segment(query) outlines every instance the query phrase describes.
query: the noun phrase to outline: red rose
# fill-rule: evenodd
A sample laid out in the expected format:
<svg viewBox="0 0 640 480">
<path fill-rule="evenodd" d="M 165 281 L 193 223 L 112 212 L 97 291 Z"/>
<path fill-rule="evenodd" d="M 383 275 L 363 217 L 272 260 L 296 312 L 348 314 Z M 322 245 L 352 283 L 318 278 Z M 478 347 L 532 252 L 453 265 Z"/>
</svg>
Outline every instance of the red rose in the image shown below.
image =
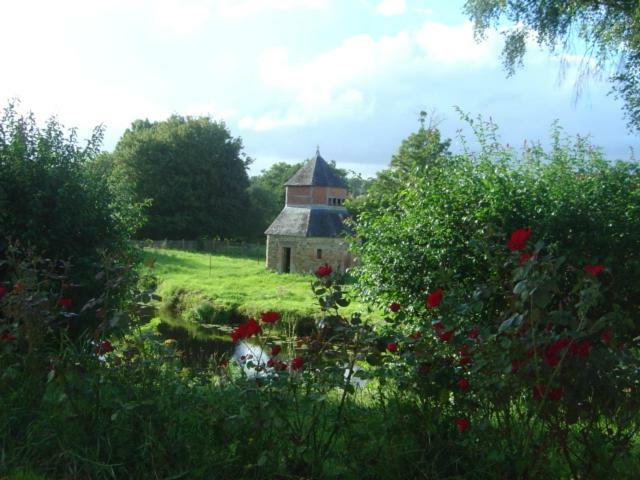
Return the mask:
<svg viewBox="0 0 640 480">
<path fill-rule="evenodd" d="M 238 341 L 258 334 L 262 332 L 262 329 L 256 320 L 251 317 L 248 321 L 240 325 L 234 329 L 231 333 L 231 337 L 234 343 Z"/>
<path fill-rule="evenodd" d="M 106 340 L 102 340 L 97 348 L 95 353 L 102 354 L 108 353 L 114 351 L 114 349 L 110 341 Z"/>
<path fill-rule="evenodd" d="M 5 330 L 1 335 L 0 333 L 0 341 L 5 342 L 12 342 L 16 340 L 17 339 L 9 330 Z"/>
<path fill-rule="evenodd" d="M 437 331 L 438 331 L 444 328 L 444 326 L 442 322 L 438 321 L 434 323 L 433 323 L 432 327 Z"/>
<path fill-rule="evenodd" d="M 600 336 L 602 342 L 606 344 L 607 344 L 611 341 L 612 337 L 611 331 L 607 329 L 602 332 Z"/>
<path fill-rule="evenodd" d="M 73 303 L 72 299 L 68 298 L 62 298 L 57 301 L 58 305 L 64 309 L 68 309 L 72 307 Z"/>
<path fill-rule="evenodd" d="M 533 387 L 532 391 L 532 395 L 535 401 L 536 400 L 540 400 L 546 395 L 547 389 L 546 385 L 542 384 L 538 384 Z"/>
<path fill-rule="evenodd" d="M 596 277 L 600 275 L 605 270 L 605 266 L 603 265 L 589 265 L 589 264 L 584 266 L 584 271 L 590 275 Z"/>
<path fill-rule="evenodd" d="M 572 340 L 568 337 L 564 337 L 554 342 L 547 346 L 543 354 L 543 360 L 547 365 L 552 366 L 557 365 L 560 361 L 559 352 L 568 345 L 572 344 Z"/>
<path fill-rule="evenodd" d="M 329 264 L 325 263 L 326 264 L 322 265 L 316 270 L 315 275 L 320 278 L 327 276 L 329 276 L 332 272 L 332 268 Z"/>
<path fill-rule="evenodd" d="M 8 289 L 6 287 L 0 286 L 0 299 L 4 297 L 8 292 Z"/>
<path fill-rule="evenodd" d="M 553 388 L 548 390 L 547 397 L 552 400 L 555 401 L 559 401 L 562 397 L 564 392 L 562 387 L 556 387 L 558 388 Z"/>
<path fill-rule="evenodd" d="M 397 351 L 398 345 L 397 347 L 397 343 L 392 342 L 387 344 L 387 349 L 388 351 L 393 353 Z"/>
<path fill-rule="evenodd" d="M 418 374 L 422 375 L 426 375 L 430 370 L 431 368 L 431 364 L 429 363 L 423 363 L 419 365 L 418 370 Z"/>
<path fill-rule="evenodd" d="M 530 260 L 536 258 L 536 256 L 535 252 L 523 252 L 522 254 L 521 252 L 519 259 L 519 263 L 520 265 L 524 265 L 526 263 Z"/>
<path fill-rule="evenodd" d="M 467 379 L 461 379 L 457 382 L 458 384 L 458 386 L 461 391 L 465 392 L 469 389 L 470 383 Z"/>
<path fill-rule="evenodd" d="M 400 303 L 394 302 L 389 305 L 389 310 L 394 313 L 399 311 L 401 307 Z"/>
<path fill-rule="evenodd" d="M 281 349 L 282 349 L 280 345 L 274 345 L 271 350 L 271 356 L 274 357 L 278 355 L 281 351 Z"/>
<path fill-rule="evenodd" d="M 261 320 L 266 323 L 274 323 L 281 318 L 281 317 L 280 313 L 273 311 L 266 311 L 268 312 L 263 312 L 259 315 L 261 315 Z"/>
<path fill-rule="evenodd" d="M 291 362 L 291 368 L 294 370 L 298 370 L 302 368 L 304 364 L 304 362 L 302 358 L 300 357 L 295 357 Z"/>
<path fill-rule="evenodd" d="M 588 357 L 592 345 L 589 340 L 584 340 L 582 341 L 572 341 L 569 348 L 569 353 L 574 356 L 578 356 L 579 357 L 584 358 Z"/>
<path fill-rule="evenodd" d="M 516 251 L 523 250 L 526 246 L 528 240 L 532 233 L 531 228 L 523 228 L 517 230 L 513 232 L 510 238 L 507 243 L 508 248 L 512 251 Z"/>
<path fill-rule="evenodd" d="M 421 331 L 417 331 L 412 334 L 409 335 L 410 338 L 414 339 L 418 340 L 417 339 L 421 338 L 422 334 Z"/>
<path fill-rule="evenodd" d="M 439 288 L 428 295 L 425 302 L 425 306 L 429 309 L 435 308 L 439 306 L 442 300 L 443 294 L 443 289 Z"/>
<path fill-rule="evenodd" d="M 546 353 L 543 357 L 543 362 L 549 366 L 555 366 L 560 362 L 560 358 L 556 355 L 558 354 L 552 354 Z"/>
<path fill-rule="evenodd" d="M 470 427 L 470 421 L 465 418 L 459 418 L 454 421 L 459 432 L 462 433 L 467 429 Z"/>
<path fill-rule="evenodd" d="M 514 359 L 511 361 L 511 365 L 512 367 L 511 372 L 514 373 L 516 372 L 523 366 L 526 361 L 522 359 Z"/>
<path fill-rule="evenodd" d="M 442 340 L 446 342 L 448 342 L 452 339 L 454 331 L 447 331 L 447 332 L 443 332 L 438 334 L 438 337 Z"/>
<path fill-rule="evenodd" d="M 477 340 L 479 335 L 479 332 L 477 328 L 475 328 L 470 331 L 468 336 L 472 339 Z"/>
</svg>

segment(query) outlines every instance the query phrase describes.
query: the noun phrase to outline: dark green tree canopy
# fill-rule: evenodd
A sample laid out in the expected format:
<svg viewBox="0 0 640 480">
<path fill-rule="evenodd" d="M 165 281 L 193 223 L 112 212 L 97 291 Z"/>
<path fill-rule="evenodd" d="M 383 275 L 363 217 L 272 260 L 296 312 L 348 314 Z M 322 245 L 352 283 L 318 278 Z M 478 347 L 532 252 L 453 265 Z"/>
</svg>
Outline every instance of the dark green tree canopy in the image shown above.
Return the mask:
<svg viewBox="0 0 640 480">
<path fill-rule="evenodd" d="M 503 52 L 503 62 L 510 76 L 521 64 L 526 51 L 526 38 L 533 32 L 539 45 L 547 47 L 554 53 L 572 52 L 573 42 L 584 42 L 583 74 L 603 72 L 610 75 L 614 91 L 624 102 L 624 110 L 631 128 L 640 130 L 640 2 L 632 0 L 467 0 L 464 9 L 473 22 L 477 39 L 483 39 L 487 30 L 499 25 L 504 19 L 516 26 L 506 34 Z"/>
<path fill-rule="evenodd" d="M 249 207 L 247 170 L 250 160 L 242 153 L 242 139 L 232 137 L 224 122 L 213 121 L 207 117 L 194 118 L 175 115 L 164 121 L 152 122 L 145 120 L 136 120 L 119 141 L 113 155 L 114 167 L 131 181 L 138 201 L 151 201 L 147 210 L 148 222 L 137 234 L 141 237 L 160 239 L 198 238 L 203 236 L 238 237 L 246 235 Z"/>
<path fill-rule="evenodd" d="M 103 130 L 99 126 L 84 145 L 79 143 L 74 129 L 66 131 L 54 117 L 41 129 L 32 114 L 25 116 L 18 113 L 12 103 L 5 108 L 0 121 L 0 254 L 8 240 L 19 241 L 25 246 L 30 244 L 39 253 L 55 259 L 95 259 L 97 249 L 113 250 L 122 248 L 139 221 L 139 208 L 127 193 L 126 189 L 109 180 L 104 168 L 97 168 Z"/>
</svg>

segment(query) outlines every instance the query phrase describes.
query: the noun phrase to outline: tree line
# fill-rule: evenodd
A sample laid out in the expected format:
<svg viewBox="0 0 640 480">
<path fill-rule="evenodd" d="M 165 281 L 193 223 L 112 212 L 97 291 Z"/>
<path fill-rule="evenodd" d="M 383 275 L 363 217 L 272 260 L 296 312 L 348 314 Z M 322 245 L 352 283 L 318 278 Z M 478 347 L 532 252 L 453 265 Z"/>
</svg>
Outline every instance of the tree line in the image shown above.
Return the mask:
<svg viewBox="0 0 640 480">
<path fill-rule="evenodd" d="M 127 185 L 126 189 L 132 193 L 134 201 L 141 205 L 146 222 L 134 233 L 137 238 L 168 239 L 191 239 L 210 237 L 262 240 L 264 231 L 283 208 L 285 199 L 284 183 L 303 165 L 304 161 L 294 164 L 280 162 L 250 178 L 247 170 L 254 160 L 244 153 L 242 139 L 233 136 L 223 121 L 215 121 L 207 117 L 186 117 L 174 115 L 163 121 L 136 120 L 124 133 L 112 153 L 102 153 L 96 160 L 100 170 L 106 173 L 112 181 Z M 330 163 L 335 172 L 347 182 L 353 195 L 364 194 L 367 182 L 360 175 L 338 168 L 334 161 Z"/>
</svg>

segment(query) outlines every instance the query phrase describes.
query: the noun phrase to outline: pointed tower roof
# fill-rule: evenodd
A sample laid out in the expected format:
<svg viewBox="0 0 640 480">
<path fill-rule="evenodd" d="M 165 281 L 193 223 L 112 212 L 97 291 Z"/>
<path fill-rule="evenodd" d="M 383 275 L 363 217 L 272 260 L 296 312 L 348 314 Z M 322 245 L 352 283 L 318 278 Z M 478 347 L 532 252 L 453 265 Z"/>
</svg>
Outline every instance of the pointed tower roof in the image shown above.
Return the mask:
<svg viewBox="0 0 640 480">
<path fill-rule="evenodd" d="M 347 188 L 346 183 L 332 171 L 328 163 L 322 158 L 318 148 L 315 157 L 307 161 L 285 184 L 285 186 L 313 186 L 336 187 Z"/>
</svg>

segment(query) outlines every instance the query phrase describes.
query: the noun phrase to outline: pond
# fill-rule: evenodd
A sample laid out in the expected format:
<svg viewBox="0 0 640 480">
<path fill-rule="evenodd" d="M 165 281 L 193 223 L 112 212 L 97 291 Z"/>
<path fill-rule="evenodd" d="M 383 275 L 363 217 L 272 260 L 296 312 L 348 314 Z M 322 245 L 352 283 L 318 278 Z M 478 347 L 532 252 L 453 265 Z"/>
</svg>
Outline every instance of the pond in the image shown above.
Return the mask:
<svg viewBox="0 0 640 480">
<path fill-rule="evenodd" d="M 264 367 L 271 358 L 269 352 L 270 347 L 277 344 L 283 348 L 278 358 L 285 359 L 292 356 L 294 349 L 291 340 L 297 337 L 290 335 L 295 332 L 279 329 L 270 329 L 267 338 L 268 351 L 263 350 L 258 343 L 258 339 L 254 338 L 236 343 L 232 342 L 229 332 L 234 327 L 210 325 L 180 325 L 167 321 L 161 321 L 156 328 L 159 335 L 166 341 L 175 342 L 176 348 L 181 353 L 181 358 L 186 366 L 194 368 L 202 368 L 213 367 L 225 362 L 232 361 L 243 367 L 247 375 L 254 376 L 256 372 L 253 366 L 260 364 Z"/>
</svg>

